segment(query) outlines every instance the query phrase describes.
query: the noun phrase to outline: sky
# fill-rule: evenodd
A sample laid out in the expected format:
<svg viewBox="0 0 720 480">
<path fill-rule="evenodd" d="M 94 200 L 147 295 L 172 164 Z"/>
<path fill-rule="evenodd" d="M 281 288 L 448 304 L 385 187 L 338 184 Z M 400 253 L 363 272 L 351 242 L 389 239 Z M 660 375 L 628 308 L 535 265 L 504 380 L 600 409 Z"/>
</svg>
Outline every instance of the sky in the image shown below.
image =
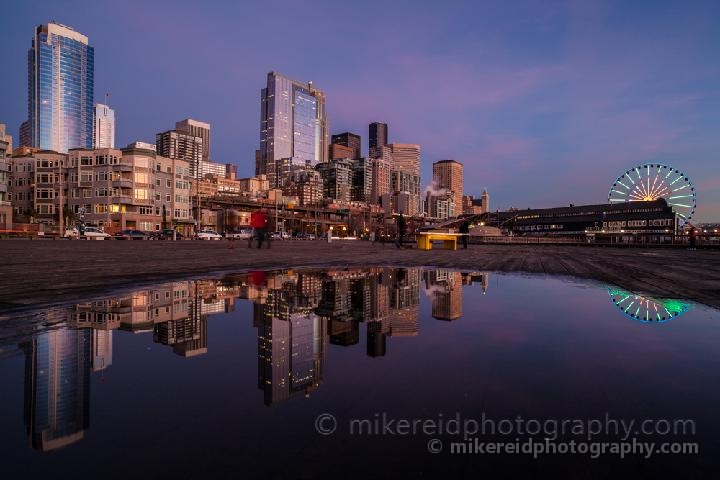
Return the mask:
<svg viewBox="0 0 720 480">
<path fill-rule="evenodd" d="M 212 1 L 119 1 L 7 0 L 3 3 L 2 70 L 0 77 L 0 118 L 16 139 L 20 123 L 27 118 L 27 55 L 35 25 L 55 20 L 86 34 L 95 50 L 95 96 L 101 103 L 107 91 L 116 114 L 116 147 L 138 140 L 153 142 L 156 133 L 174 128 L 174 122 L 188 117 L 211 123 L 211 158 L 216 162 L 238 164 L 238 176 L 254 175 L 254 152 L 259 146 L 260 91 L 270 70 L 324 89 L 331 133 L 351 132 L 361 135 L 366 154 L 369 122 L 387 122 L 390 142 L 420 144 L 422 185 L 430 184 L 433 161 L 452 158 L 464 164 L 464 193 L 478 196 L 487 187 L 492 210 L 605 203 L 611 183 L 628 169 L 648 163 L 668 164 L 685 172 L 697 189 L 696 221 L 720 221 L 720 1 L 445 1 Z"/>
</svg>

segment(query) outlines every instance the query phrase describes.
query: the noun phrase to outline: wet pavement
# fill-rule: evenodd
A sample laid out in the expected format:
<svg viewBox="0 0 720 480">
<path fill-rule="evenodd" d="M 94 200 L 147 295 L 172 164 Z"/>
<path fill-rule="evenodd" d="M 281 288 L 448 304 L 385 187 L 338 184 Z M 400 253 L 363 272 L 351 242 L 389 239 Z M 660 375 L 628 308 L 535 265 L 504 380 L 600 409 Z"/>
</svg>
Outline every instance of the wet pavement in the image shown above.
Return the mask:
<svg viewBox="0 0 720 480">
<path fill-rule="evenodd" d="M 533 245 L 472 245 L 466 250 L 449 251 L 443 250 L 422 251 L 412 248 L 397 249 L 391 244 L 371 244 L 365 241 L 275 241 L 270 249 L 248 249 L 245 241 L 149 241 L 133 242 L 107 241 L 101 242 L 4 240 L 0 244 L 0 263 L 2 270 L 0 285 L 0 311 L 23 307 L 71 300 L 127 286 L 231 271 L 294 266 L 381 265 L 414 266 L 430 265 L 444 268 L 565 275 L 611 283 L 632 291 L 663 297 L 684 298 L 720 308 L 720 251 L 691 251 L 680 249 L 655 249 Z"/>
</svg>

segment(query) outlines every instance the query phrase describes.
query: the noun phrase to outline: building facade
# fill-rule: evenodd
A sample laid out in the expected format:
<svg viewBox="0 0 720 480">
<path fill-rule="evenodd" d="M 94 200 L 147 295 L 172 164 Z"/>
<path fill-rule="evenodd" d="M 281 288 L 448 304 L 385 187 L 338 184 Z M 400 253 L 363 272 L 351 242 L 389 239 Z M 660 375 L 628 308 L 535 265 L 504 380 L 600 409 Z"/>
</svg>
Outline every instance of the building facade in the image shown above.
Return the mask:
<svg viewBox="0 0 720 480">
<path fill-rule="evenodd" d="M 453 210 L 456 215 L 462 213 L 463 199 L 463 165 L 455 160 L 441 160 L 433 164 L 433 179 L 439 189 L 443 189 L 449 192 L 451 196 L 453 204 Z"/>
<path fill-rule="evenodd" d="M 313 167 L 318 163 L 327 161 L 329 150 L 328 133 L 329 127 L 325 109 L 325 96 L 323 92 L 315 88 L 311 82 L 306 84 L 290 79 L 275 72 L 270 72 L 267 76 L 266 87 L 261 90 L 260 153 L 256 167 L 256 174 L 266 174 L 272 188 L 280 188 L 294 170 Z"/>
<path fill-rule="evenodd" d="M 6 124 L 0 124 L 0 230 L 8 230 L 12 229 L 12 206 L 10 198 L 10 158 L 12 155 L 12 137 L 5 132 Z"/>
<path fill-rule="evenodd" d="M 382 153 L 382 147 L 388 144 L 388 127 L 386 123 L 374 122 L 369 125 L 369 154 L 371 158 L 379 157 Z"/>
<path fill-rule="evenodd" d="M 106 105 L 99 103 L 95 105 L 93 127 L 93 148 L 115 148 L 115 117 L 114 110 Z"/>
<path fill-rule="evenodd" d="M 71 148 L 93 148 L 94 66 L 94 48 L 89 45 L 87 37 L 69 27 L 58 23 L 51 22 L 36 27 L 31 48 L 28 53 L 28 117 L 30 145 L 36 148 L 64 153 Z"/>
<path fill-rule="evenodd" d="M 156 150 L 158 155 L 168 158 L 187 160 L 190 170 L 190 176 L 197 180 L 201 179 L 201 165 L 204 148 L 202 138 L 194 135 L 173 130 L 168 131 L 156 134 Z"/>
<path fill-rule="evenodd" d="M 361 136 L 348 132 L 344 132 L 344 133 L 333 135 L 331 145 L 341 145 L 347 147 L 351 149 L 351 156 L 345 158 L 357 159 L 361 157 Z"/>
<path fill-rule="evenodd" d="M 338 159 L 318 164 L 316 168 L 319 171 L 323 181 L 323 196 L 338 202 L 350 202 L 351 196 L 353 173 L 353 161 L 348 159 Z"/>
<path fill-rule="evenodd" d="M 67 226 L 79 222 L 100 227 L 109 233 L 123 229 L 135 229 L 154 231 L 164 228 L 176 228 L 185 232 L 193 222 L 191 207 L 189 166 L 185 160 L 163 158 L 150 149 L 127 148 L 122 150 L 114 149 L 71 149 L 68 154 L 45 151 L 30 151 L 12 158 L 11 190 L 16 221 L 57 225 L 61 222 Z"/>
<path fill-rule="evenodd" d="M 202 138 L 202 160 L 206 162 L 210 162 L 210 124 L 208 123 L 187 118 L 176 123 L 175 130 L 194 137 L 198 137 Z"/>
</svg>

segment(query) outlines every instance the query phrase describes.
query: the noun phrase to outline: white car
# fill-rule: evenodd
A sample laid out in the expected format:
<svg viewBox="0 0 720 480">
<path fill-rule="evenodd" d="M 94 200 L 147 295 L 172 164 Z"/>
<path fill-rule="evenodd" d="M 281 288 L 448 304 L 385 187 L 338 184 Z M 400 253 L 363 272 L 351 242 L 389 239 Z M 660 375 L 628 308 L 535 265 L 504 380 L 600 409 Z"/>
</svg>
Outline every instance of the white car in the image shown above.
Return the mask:
<svg viewBox="0 0 720 480">
<path fill-rule="evenodd" d="M 97 240 L 108 238 L 110 237 L 110 235 L 95 227 L 85 227 L 84 231 L 83 236 L 88 239 L 99 239 Z"/>
<path fill-rule="evenodd" d="M 252 229 L 243 229 L 238 232 L 226 233 L 226 238 L 231 239 L 237 239 L 246 240 L 252 238 L 253 234 L 253 233 Z"/>
<path fill-rule="evenodd" d="M 208 230 L 204 230 L 206 231 L 202 231 L 197 234 L 197 238 L 201 240 L 221 240 L 222 236 L 216 232 L 214 231 Z"/>
<path fill-rule="evenodd" d="M 68 228 L 65 230 L 64 237 L 66 238 L 75 239 L 79 238 L 79 231 L 77 228 L 73 227 L 72 228 Z"/>
</svg>

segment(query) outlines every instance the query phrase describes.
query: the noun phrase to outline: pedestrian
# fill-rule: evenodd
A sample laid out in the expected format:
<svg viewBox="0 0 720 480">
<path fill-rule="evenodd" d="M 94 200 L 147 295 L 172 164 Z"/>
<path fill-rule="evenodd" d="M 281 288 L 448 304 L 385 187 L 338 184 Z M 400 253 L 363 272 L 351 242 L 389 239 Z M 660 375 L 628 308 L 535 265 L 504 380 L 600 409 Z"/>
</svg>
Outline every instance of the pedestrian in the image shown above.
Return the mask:
<svg viewBox="0 0 720 480">
<path fill-rule="evenodd" d="M 370 239 L 372 245 L 374 246 L 376 238 L 376 234 L 374 230 L 372 230 L 369 235 L 369 239 Z"/>
<path fill-rule="evenodd" d="M 265 208 L 262 208 L 259 210 L 251 213 L 250 223 L 253 228 L 253 235 L 249 241 L 248 247 L 252 249 L 252 244 L 253 238 L 256 238 L 258 243 L 258 249 L 262 248 L 262 244 L 265 238 L 267 229 L 267 214 Z M 269 247 L 269 241 L 268 243 L 268 249 Z"/>
<path fill-rule="evenodd" d="M 696 248 L 696 240 L 697 232 L 695 228 L 694 227 L 690 229 L 689 236 L 689 249 L 691 250 L 695 250 Z"/>
<path fill-rule="evenodd" d="M 459 226 L 459 231 L 462 235 L 461 236 L 463 247 L 463 249 L 467 249 L 469 233 L 470 226 L 469 222 L 466 220 Z"/>
<path fill-rule="evenodd" d="M 406 222 L 403 215 L 399 214 L 397 221 L 397 241 L 396 245 L 398 249 L 402 248 L 403 240 L 404 235 L 406 226 Z"/>
</svg>

